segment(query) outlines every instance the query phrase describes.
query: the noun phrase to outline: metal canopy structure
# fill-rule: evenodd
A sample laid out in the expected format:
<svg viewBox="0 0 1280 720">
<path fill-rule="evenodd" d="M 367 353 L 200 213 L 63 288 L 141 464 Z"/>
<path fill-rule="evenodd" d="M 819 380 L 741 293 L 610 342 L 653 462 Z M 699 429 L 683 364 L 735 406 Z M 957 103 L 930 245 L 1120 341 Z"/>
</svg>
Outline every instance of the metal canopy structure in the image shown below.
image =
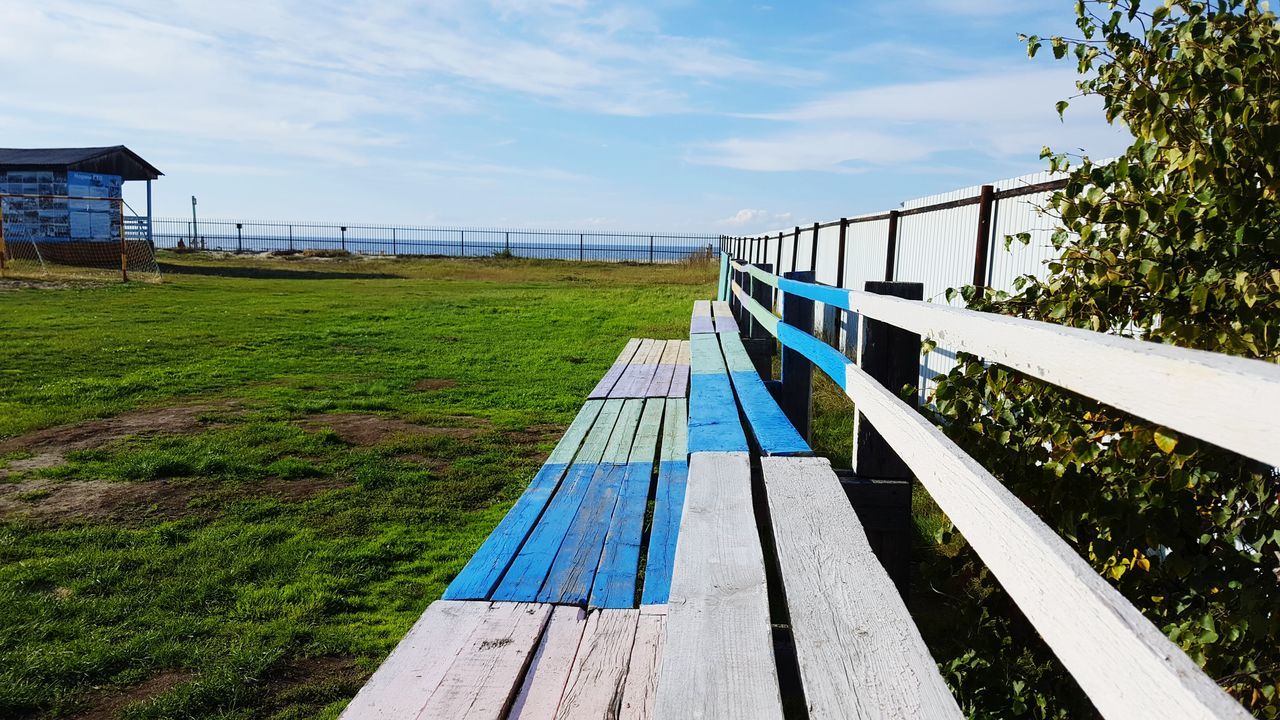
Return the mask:
<svg viewBox="0 0 1280 720">
<path fill-rule="evenodd" d="M 125 181 L 151 181 L 164 174 L 124 145 L 105 147 L 32 149 L 10 149 L 0 148 L 0 169 L 53 169 L 119 176 Z"/>
</svg>

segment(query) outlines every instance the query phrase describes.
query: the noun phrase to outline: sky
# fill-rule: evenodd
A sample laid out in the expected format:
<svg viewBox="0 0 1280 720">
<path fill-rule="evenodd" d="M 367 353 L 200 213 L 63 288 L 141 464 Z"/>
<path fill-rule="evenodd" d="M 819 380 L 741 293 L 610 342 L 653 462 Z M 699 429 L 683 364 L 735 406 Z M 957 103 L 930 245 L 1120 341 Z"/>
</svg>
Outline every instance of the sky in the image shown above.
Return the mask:
<svg viewBox="0 0 1280 720">
<path fill-rule="evenodd" d="M 0 0 L 0 146 L 14 147 L 126 145 L 166 173 L 153 185 L 156 216 L 186 216 L 194 194 L 202 217 L 747 234 L 892 208 L 905 200 L 1044 169 L 1041 147 L 1107 157 L 1129 144 L 1125 130 L 1107 125 L 1095 98 L 1075 99 L 1061 122 L 1053 105 L 1076 94 L 1074 65 L 1043 54 L 1030 61 L 1016 34 L 1072 34 L 1073 0 L 953 0 L 798 2 L 527 0 Z M 141 183 L 129 183 L 125 199 L 143 213 Z"/>
</svg>

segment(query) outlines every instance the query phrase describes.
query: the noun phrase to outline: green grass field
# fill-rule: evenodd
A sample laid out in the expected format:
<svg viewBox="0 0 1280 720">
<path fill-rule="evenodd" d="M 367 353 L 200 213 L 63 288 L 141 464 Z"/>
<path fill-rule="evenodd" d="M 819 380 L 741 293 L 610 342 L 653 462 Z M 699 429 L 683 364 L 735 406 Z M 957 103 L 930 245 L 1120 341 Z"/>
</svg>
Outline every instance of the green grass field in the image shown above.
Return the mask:
<svg viewBox="0 0 1280 720">
<path fill-rule="evenodd" d="M 522 489 L 628 337 L 686 337 L 691 302 L 714 292 L 713 266 L 656 267 L 505 260 L 357 261 L 170 258 L 163 283 L 0 291 L 0 717 L 332 718 L 457 571 Z"/>
</svg>

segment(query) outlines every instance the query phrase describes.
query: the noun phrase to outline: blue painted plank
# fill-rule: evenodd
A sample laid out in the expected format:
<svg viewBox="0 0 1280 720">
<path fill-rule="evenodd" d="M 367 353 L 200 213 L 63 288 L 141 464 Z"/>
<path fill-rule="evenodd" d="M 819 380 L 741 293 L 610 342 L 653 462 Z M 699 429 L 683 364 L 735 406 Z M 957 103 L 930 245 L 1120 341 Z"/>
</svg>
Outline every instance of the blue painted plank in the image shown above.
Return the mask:
<svg viewBox="0 0 1280 720">
<path fill-rule="evenodd" d="M 608 528 L 603 550 L 590 593 L 589 606 L 603 608 L 635 608 L 635 596 L 644 519 L 653 470 L 653 459 L 647 462 L 632 462 L 624 467 L 622 483 L 617 493 L 617 501 Z"/>
<path fill-rule="evenodd" d="M 801 296 L 818 302 L 851 311 L 850 290 L 811 283 L 801 282 L 780 277 L 778 284 L 779 291 Z"/>
<path fill-rule="evenodd" d="M 766 455 L 809 455 L 812 451 L 780 408 L 752 363 L 737 335 L 719 335 L 730 377 L 750 429 L 762 453 Z"/>
<path fill-rule="evenodd" d="M 574 464 L 569 469 L 559 489 L 499 583 L 491 595 L 491 600 L 530 602 L 536 600 L 539 591 L 548 574 L 590 484 L 600 466 L 593 464 Z"/>
<path fill-rule="evenodd" d="M 562 463 L 548 463 L 540 469 L 530 485 L 445 591 L 443 600 L 487 600 L 500 579 L 509 567 L 532 530 L 569 466 Z"/>
<path fill-rule="evenodd" d="M 645 402 L 641 399 L 626 400 L 611 435 L 601 463 L 586 486 L 574 516 L 564 534 L 563 539 L 536 597 L 538 601 L 571 604 L 586 604 L 607 533 Z"/>
<path fill-rule="evenodd" d="M 688 474 L 687 459 L 661 461 L 659 468 L 653 518 L 647 556 L 641 604 L 664 604 L 668 602 L 672 572 Z"/>
<path fill-rule="evenodd" d="M 594 474 L 583 500 L 536 598 L 540 602 L 586 605 L 596 571 L 599 565 L 605 540 L 616 505 L 619 491 L 627 470 L 627 465 L 602 464 Z"/>
<path fill-rule="evenodd" d="M 691 388 L 689 406 L 689 452 L 748 452 L 748 446 L 739 418 L 736 401 L 720 350 L 720 343 L 715 335 L 696 335 L 691 337 Z"/>
<path fill-rule="evenodd" d="M 853 364 L 841 353 L 815 337 L 785 323 L 780 323 L 778 327 L 778 339 L 782 344 L 799 352 L 821 369 L 842 389 L 847 389 L 847 367 Z"/>
</svg>

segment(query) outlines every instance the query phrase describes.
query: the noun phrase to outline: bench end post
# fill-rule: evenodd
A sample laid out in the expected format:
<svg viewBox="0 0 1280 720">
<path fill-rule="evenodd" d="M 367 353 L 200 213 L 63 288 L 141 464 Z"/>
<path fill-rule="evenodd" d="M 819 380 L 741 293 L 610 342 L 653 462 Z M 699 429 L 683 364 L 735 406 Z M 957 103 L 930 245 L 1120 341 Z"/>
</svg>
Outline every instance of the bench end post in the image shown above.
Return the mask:
<svg viewBox="0 0 1280 720">
<path fill-rule="evenodd" d="M 785 414 L 799 434 L 808 442 L 811 438 L 812 394 L 812 381 L 813 365 L 804 355 L 793 349 L 784 346 L 781 355 L 781 391 L 780 404 Z M 814 301 L 785 291 L 782 295 L 782 321 L 802 332 L 812 335 L 814 323 Z M 783 278 L 813 284 L 816 275 L 811 271 L 794 271 L 783 274 Z"/>
</svg>

